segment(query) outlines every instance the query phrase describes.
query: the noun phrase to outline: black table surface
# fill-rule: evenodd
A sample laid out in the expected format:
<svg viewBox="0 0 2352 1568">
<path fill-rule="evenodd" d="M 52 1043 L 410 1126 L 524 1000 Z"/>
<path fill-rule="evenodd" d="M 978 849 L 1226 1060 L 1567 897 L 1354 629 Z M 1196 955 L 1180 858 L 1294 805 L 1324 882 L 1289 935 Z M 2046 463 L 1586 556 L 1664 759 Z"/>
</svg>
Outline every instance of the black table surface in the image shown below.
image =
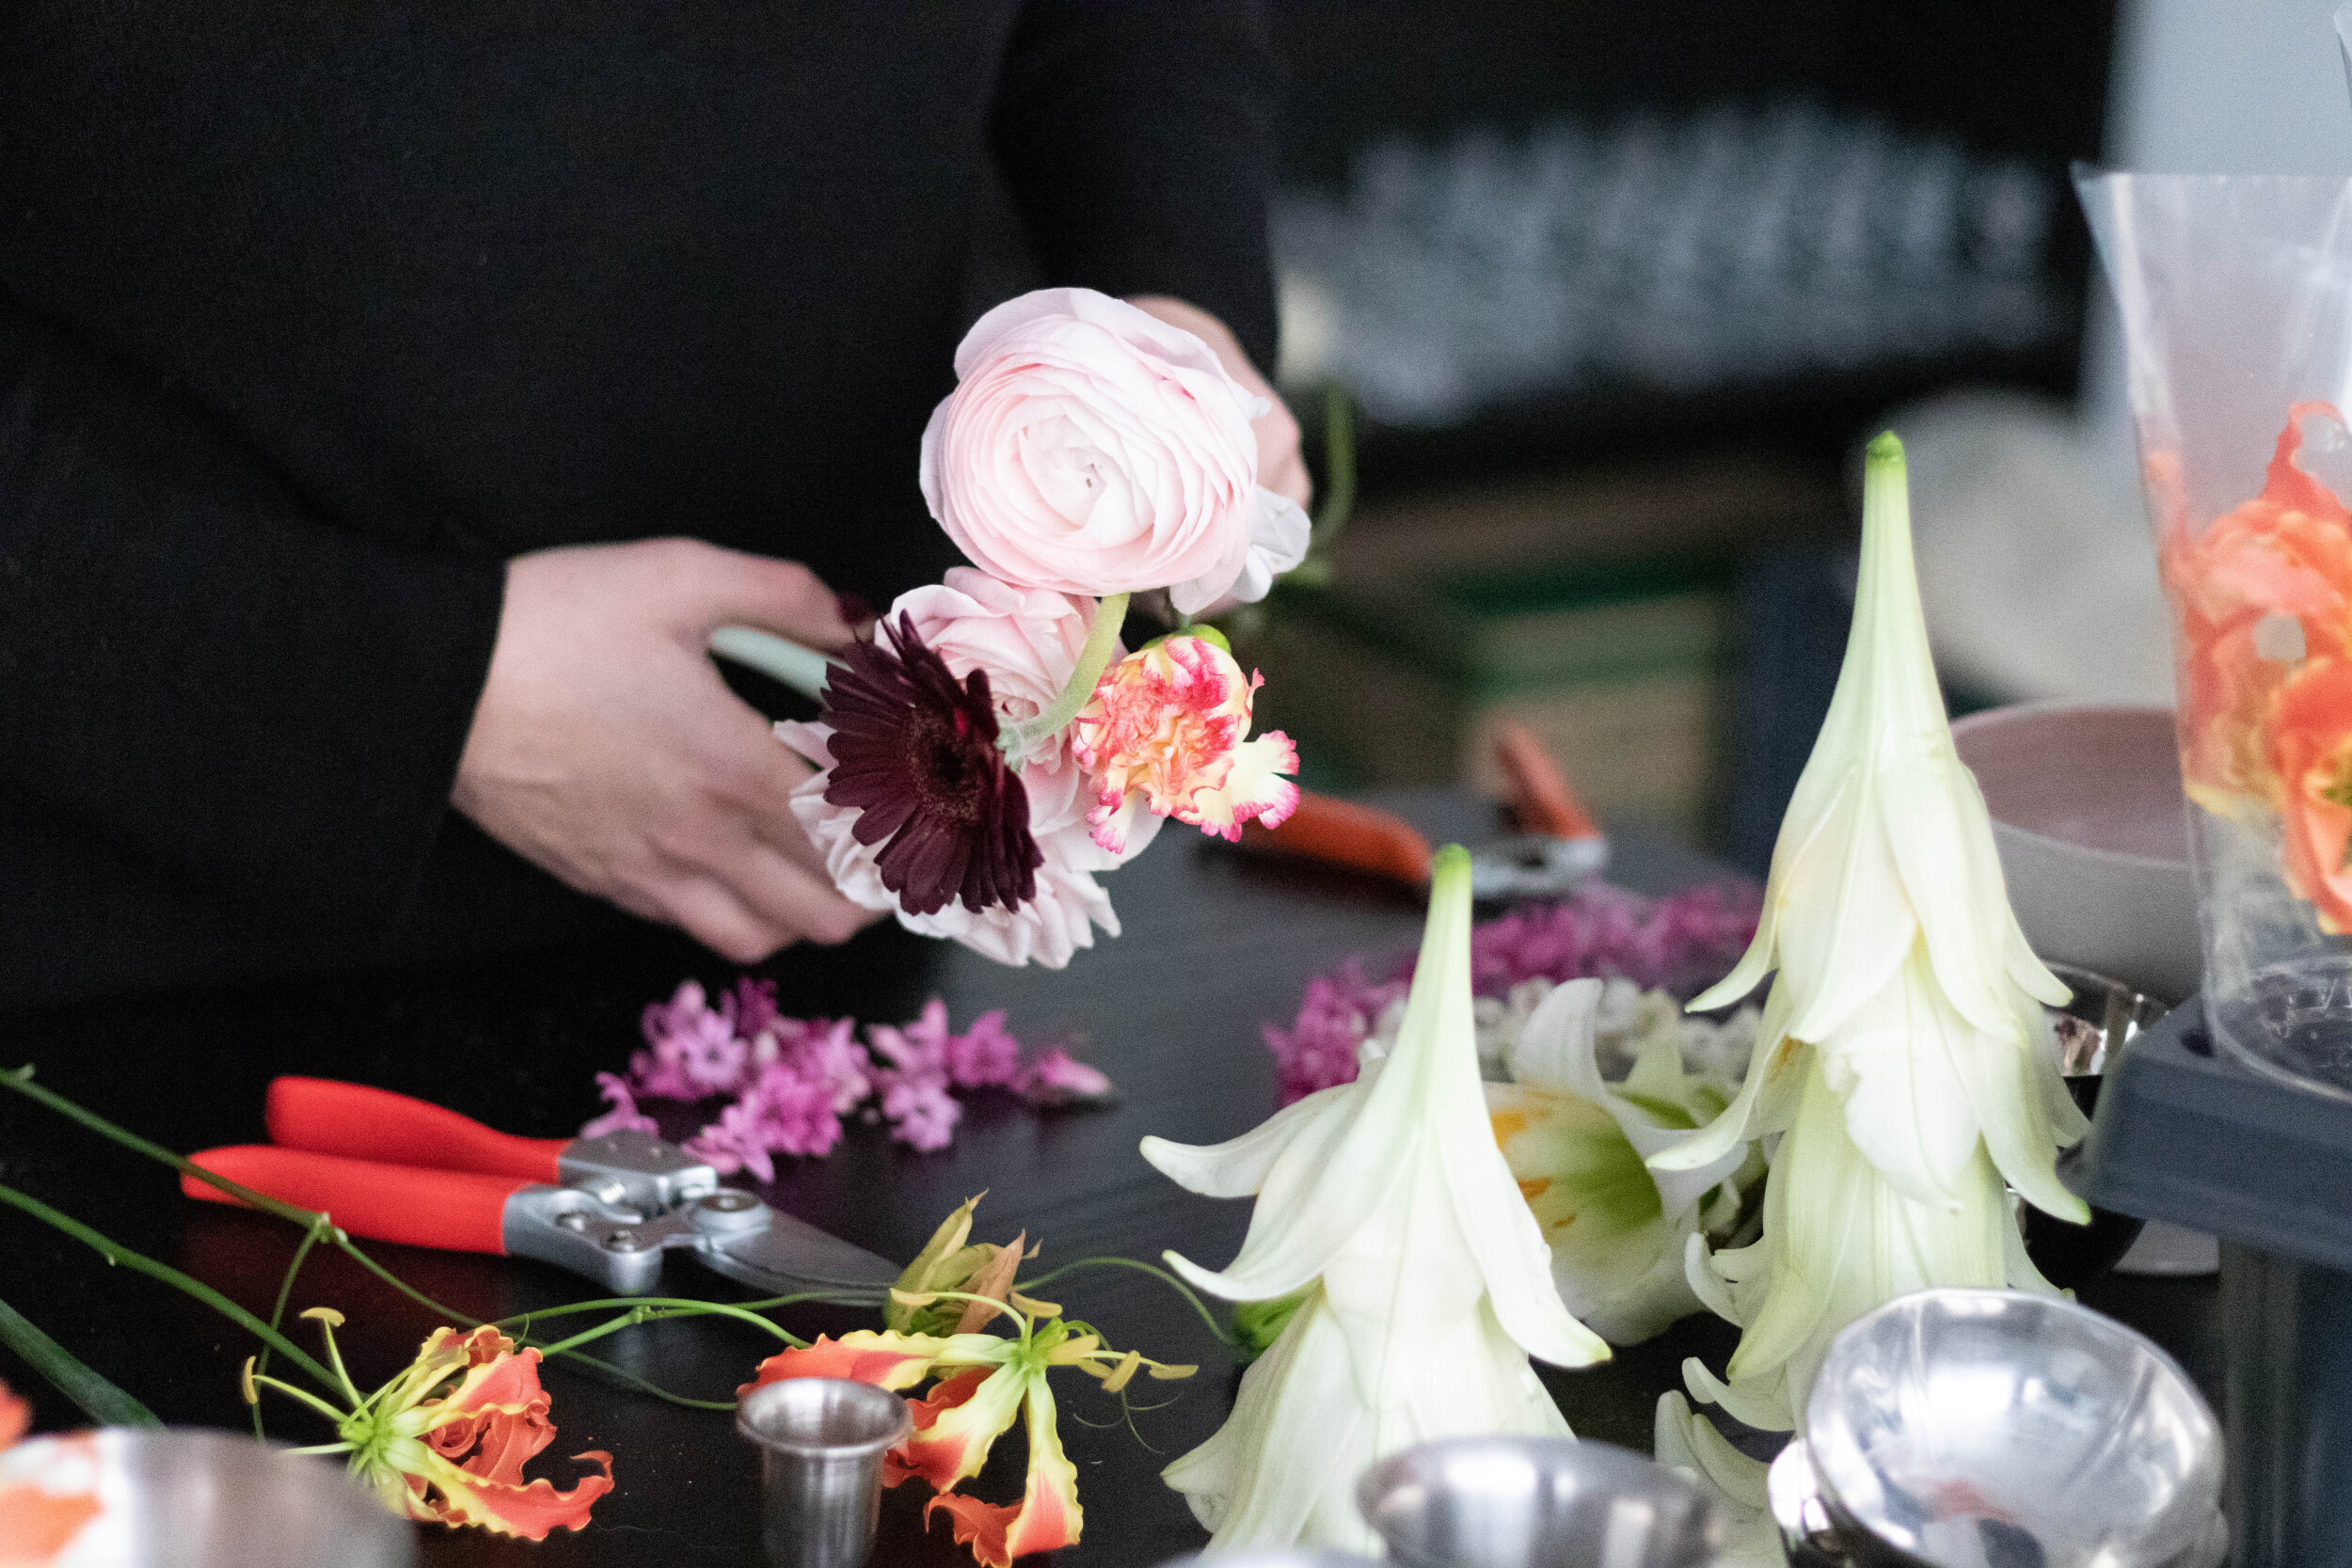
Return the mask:
<svg viewBox="0 0 2352 1568">
<path fill-rule="evenodd" d="M 1216 1268 L 1238 1250 L 1250 1205 L 1186 1195 L 1139 1158 L 1144 1134 L 1211 1143 L 1247 1131 L 1275 1108 L 1276 1073 L 1260 1024 L 1291 1021 L 1307 978 L 1356 952 L 1381 962 L 1411 951 L 1422 915 L 1410 895 L 1342 873 L 1257 861 L 1176 828 L 1110 883 L 1125 931 L 1057 972 L 1006 970 L 963 950 L 881 927 L 840 950 L 791 950 L 767 966 L 786 1013 L 896 1023 L 941 994 L 958 1029 L 994 1006 L 1027 1046 L 1064 1043 L 1111 1074 L 1120 1093 L 1113 1107 L 1038 1112 L 1003 1094 L 974 1095 L 950 1149 L 921 1154 L 856 1126 L 828 1159 L 782 1162 L 769 1201 L 891 1258 L 910 1258 L 948 1210 L 985 1188 L 977 1237 L 1042 1243 L 1038 1269 L 1098 1254 L 1151 1259 L 1170 1248 Z M 650 933 L 626 945 L 511 958 L 464 969 L 163 996 L 0 1020 L 0 1065 L 37 1064 L 39 1080 L 172 1148 L 261 1140 L 262 1087 L 278 1072 L 343 1077 L 424 1097 L 515 1132 L 561 1136 L 599 1110 L 590 1075 L 624 1066 L 644 1006 L 692 974 L 716 991 L 734 973 L 683 939 Z M 609 1449 L 617 1483 L 586 1529 L 532 1545 L 471 1530 L 424 1529 L 425 1564 L 756 1564 L 756 1463 L 725 1414 L 674 1406 L 557 1364 L 545 1373 L 560 1434 L 533 1471 L 567 1478 L 562 1454 Z M 1189 1307 L 1152 1278 L 1109 1268 L 1059 1281 L 1047 1292 L 1122 1348 L 1202 1368 L 1188 1383 L 1138 1383 L 1132 1418 L 1081 1377 L 1060 1386 L 1064 1444 L 1077 1468 L 1086 1524 L 1071 1563 L 1150 1564 L 1198 1547 L 1206 1536 L 1157 1472 L 1223 1422 L 1239 1373 Z M 253 1344 L 223 1318 L 12 1211 L 0 1211 L 0 1296 L 171 1423 L 246 1427 L 237 1370 Z M 278 1220 L 181 1198 L 173 1176 L 13 1095 L 0 1093 L 0 1176 L 126 1244 L 174 1263 L 265 1316 L 297 1237 Z M 1543 1372 L 1578 1433 L 1647 1450 L 1655 1402 L 1693 1354 L 1721 1370 L 1736 1331 L 1702 1314 L 1593 1370 Z M 604 1341 L 601 1354 L 641 1376 L 698 1399 L 726 1399 L 774 1343 L 743 1325 L 707 1318 L 632 1328 Z M 601 1294 L 586 1282 L 535 1262 L 373 1244 L 370 1252 L 428 1295 L 484 1320 Z M 363 1387 L 391 1374 L 439 1320 L 329 1253 L 307 1264 L 292 1306 L 332 1305 L 350 1319 L 341 1339 Z M 2083 1296 L 2153 1335 L 2216 1393 L 2212 1281 L 2112 1278 Z M 1610 876 L 1634 890 L 1663 892 L 1722 874 L 1714 863 L 1662 838 L 1619 833 Z M 917 1482 L 885 1495 L 877 1563 L 968 1562 L 941 1522 L 925 1534 Z M 1494 832 L 1492 811 L 1464 796 L 1430 792 L 1384 798 L 1438 841 Z M 0 1376 L 31 1398 L 42 1430 L 83 1424 L 79 1413 L 3 1351 Z M 995 1501 L 1018 1497 L 1024 1443 L 1009 1436 L 971 1492 Z M 664 1290 L 724 1301 L 749 1293 L 674 1259 Z M 780 1315 L 803 1336 L 873 1325 L 870 1315 L 811 1307 Z M 268 1409 L 274 1437 L 326 1441 L 326 1424 L 284 1402 Z"/>
</svg>

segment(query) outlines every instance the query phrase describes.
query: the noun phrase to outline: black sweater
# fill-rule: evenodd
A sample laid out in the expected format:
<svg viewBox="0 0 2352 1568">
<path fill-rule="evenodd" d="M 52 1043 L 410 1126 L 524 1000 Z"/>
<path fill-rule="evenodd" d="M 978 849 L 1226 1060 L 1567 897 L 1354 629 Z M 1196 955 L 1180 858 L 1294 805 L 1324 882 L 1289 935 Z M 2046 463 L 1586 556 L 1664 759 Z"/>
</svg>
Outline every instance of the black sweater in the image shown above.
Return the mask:
<svg viewBox="0 0 2352 1568">
<path fill-rule="evenodd" d="M 1263 362 L 1273 336 L 1263 224 L 1272 72 L 1248 0 L 951 0 L 882 8 L 714 0 L 12 0 L 0 7 L 0 1004 L 58 1000 L 128 987 L 379 962 L 446 950 L 453 933 L 556 927 L 586 904 L 473 832 L 446 804 L 500 613 L 504 558 L 546 546 L 677 533 L 800 560 L 877 605 L 951 562 L 914 483 L 919 435 L 973 307 L 965 274 L 993 177 L 1010 197 L 1045 281 L 1183 296 L 1223 317 Z"/>
</svg>

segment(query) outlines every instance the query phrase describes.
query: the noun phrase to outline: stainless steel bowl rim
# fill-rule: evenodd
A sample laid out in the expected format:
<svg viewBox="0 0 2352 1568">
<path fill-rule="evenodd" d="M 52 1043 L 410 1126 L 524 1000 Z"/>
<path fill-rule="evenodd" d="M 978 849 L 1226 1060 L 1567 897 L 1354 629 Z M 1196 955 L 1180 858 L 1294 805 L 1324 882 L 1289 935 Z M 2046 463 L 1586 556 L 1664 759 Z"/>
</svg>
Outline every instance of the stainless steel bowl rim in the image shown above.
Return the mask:
<svg viewBox="0 0 2352 1568">
<path fill-rule="evenodd" d="M 739 1434 L 761 1449 L 812 1459 L 832 1456 L 850 1458 L 887 1449 L 905 1440 L 912 1433 L 912 1418 L 902 1398 L 872 1386 L 846 1379 L 803 1378 L 784 1379 L 756 1389 L 739 1403 L 735 1422 Z M 754 1404 L 768 1388 L 785 1388 L 795 1383 L 835 1385 L 844 1389 L 861 1390 L 855 1397 L 863 1401 L 874 1395 L 890 1401 L 897 1408 L 897 1421 L 885 1435 L 853 1442 L 831 1443 L 800 1440 L 762 1432 L 753 1424 Z M 771 1399 L 784 1399 L 791 1395 L 777 1395 Z"/>
<path fill-rule="evenodd" d="M 2217 1491 L 2201 1500 L 2184 1494 L 2167 1513 L 2182 1514 L 2182 1524 L 2201 1523 L 2217 1509 L 2221 1436 L 2214 1413 L 2178 1361 L 2153 1340 L 2125 1324 L 2074 1301 L 2013 1291 L 1955 1287 L 1939 1287 L 1908 1293 L 1850 1323 L 1831 1341 L 1802 1415 L 1801 1435 L 1807 1448 L 1807 1462 L 1821 1503 L 1840 1528 L 1860 1531 L 1901 1560 L 1915 1560 L 1879 1534 L 1840 1497 L 1835 1478 L 1842 1457 L 1833 1449 L 1825 1454 L 1820 1437 L 1822 1427 L 1835 1425 L 1832 1407 L 1840 1360 L 1851 1359 L 1880 1323 L 1891 1318 L 1917 1317 L 1942 1305 L 1974 1302 L 2071 1319 L 2092 1335 L 2147 1359 L 2176 1382 L 2199 1428 L 2195 1435 L 2202 1451 L 2216 1456 L 2210 1469 Z M 2167 1559 L 2152 1568 L 2166 1568 L 2178 1559 Z"/>
</svg>

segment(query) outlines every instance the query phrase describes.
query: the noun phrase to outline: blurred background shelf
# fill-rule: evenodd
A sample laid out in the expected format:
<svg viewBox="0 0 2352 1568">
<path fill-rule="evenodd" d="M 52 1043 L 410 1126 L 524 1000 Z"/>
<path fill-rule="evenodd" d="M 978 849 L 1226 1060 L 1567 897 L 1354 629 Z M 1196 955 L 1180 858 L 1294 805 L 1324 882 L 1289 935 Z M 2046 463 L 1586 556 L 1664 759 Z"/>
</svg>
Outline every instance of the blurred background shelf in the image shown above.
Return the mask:
<svg viewBox="0 0 2352 1568">
<path fill-rule="evenodd" d="M 1263 722 L 1293 732 L 1313 784 L 1484 783 L 1485 729 L 1505 715 L 1534 726 L 1602 815 L 1664 825 L 1758 873 L 1833 688 L 1850 610 L 1860 443 L 1889 426 L 1906 438 L 1928 627 L 1953 711 L 2029 699 L 2170 702 L 2169 623 L 2155 582 L 2114 333 L 2069 177 L 2072 161 L 2186 172 L 2352 173 L 2352 113 L 2327 0 L 1794 0 L 1768 7 L 1728 0 L 1269 0 L 1273 38 L 1288 80 L 1271 226 L 1281 289 L 1281 379 L 1321 474 L 1322 398 L 1342 381 L 1360 405 L 1357 515 L 1318 588 L 1290 588 L 1235 625 L 1238 650 L 1264 670 Z M 986 304 L 1031 282 L 1012 254 L 984 260 L 975 291 Z"/>
</svg>

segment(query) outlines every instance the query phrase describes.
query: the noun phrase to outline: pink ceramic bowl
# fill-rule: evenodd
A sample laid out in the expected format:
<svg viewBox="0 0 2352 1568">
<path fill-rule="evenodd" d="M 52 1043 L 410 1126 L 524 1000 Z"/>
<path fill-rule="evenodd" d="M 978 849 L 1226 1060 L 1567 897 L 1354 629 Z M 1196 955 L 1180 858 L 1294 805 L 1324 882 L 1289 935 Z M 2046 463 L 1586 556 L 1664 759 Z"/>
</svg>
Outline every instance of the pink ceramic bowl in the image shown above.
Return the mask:
<svg viewBox="0 0 2352 1568">
<path fill-rule="evenodd" d="M 2012 908 L 2038 956 L 2105 974 L 2168 1002 L 2186 998 L 2201 974 L 2201 955 L 2172 710 L 2166 707 L 2042 703 L 1971 714 L 1951 726 L 1960 755 L 1972 769 L 1987 800 Z"/>
</svg>

